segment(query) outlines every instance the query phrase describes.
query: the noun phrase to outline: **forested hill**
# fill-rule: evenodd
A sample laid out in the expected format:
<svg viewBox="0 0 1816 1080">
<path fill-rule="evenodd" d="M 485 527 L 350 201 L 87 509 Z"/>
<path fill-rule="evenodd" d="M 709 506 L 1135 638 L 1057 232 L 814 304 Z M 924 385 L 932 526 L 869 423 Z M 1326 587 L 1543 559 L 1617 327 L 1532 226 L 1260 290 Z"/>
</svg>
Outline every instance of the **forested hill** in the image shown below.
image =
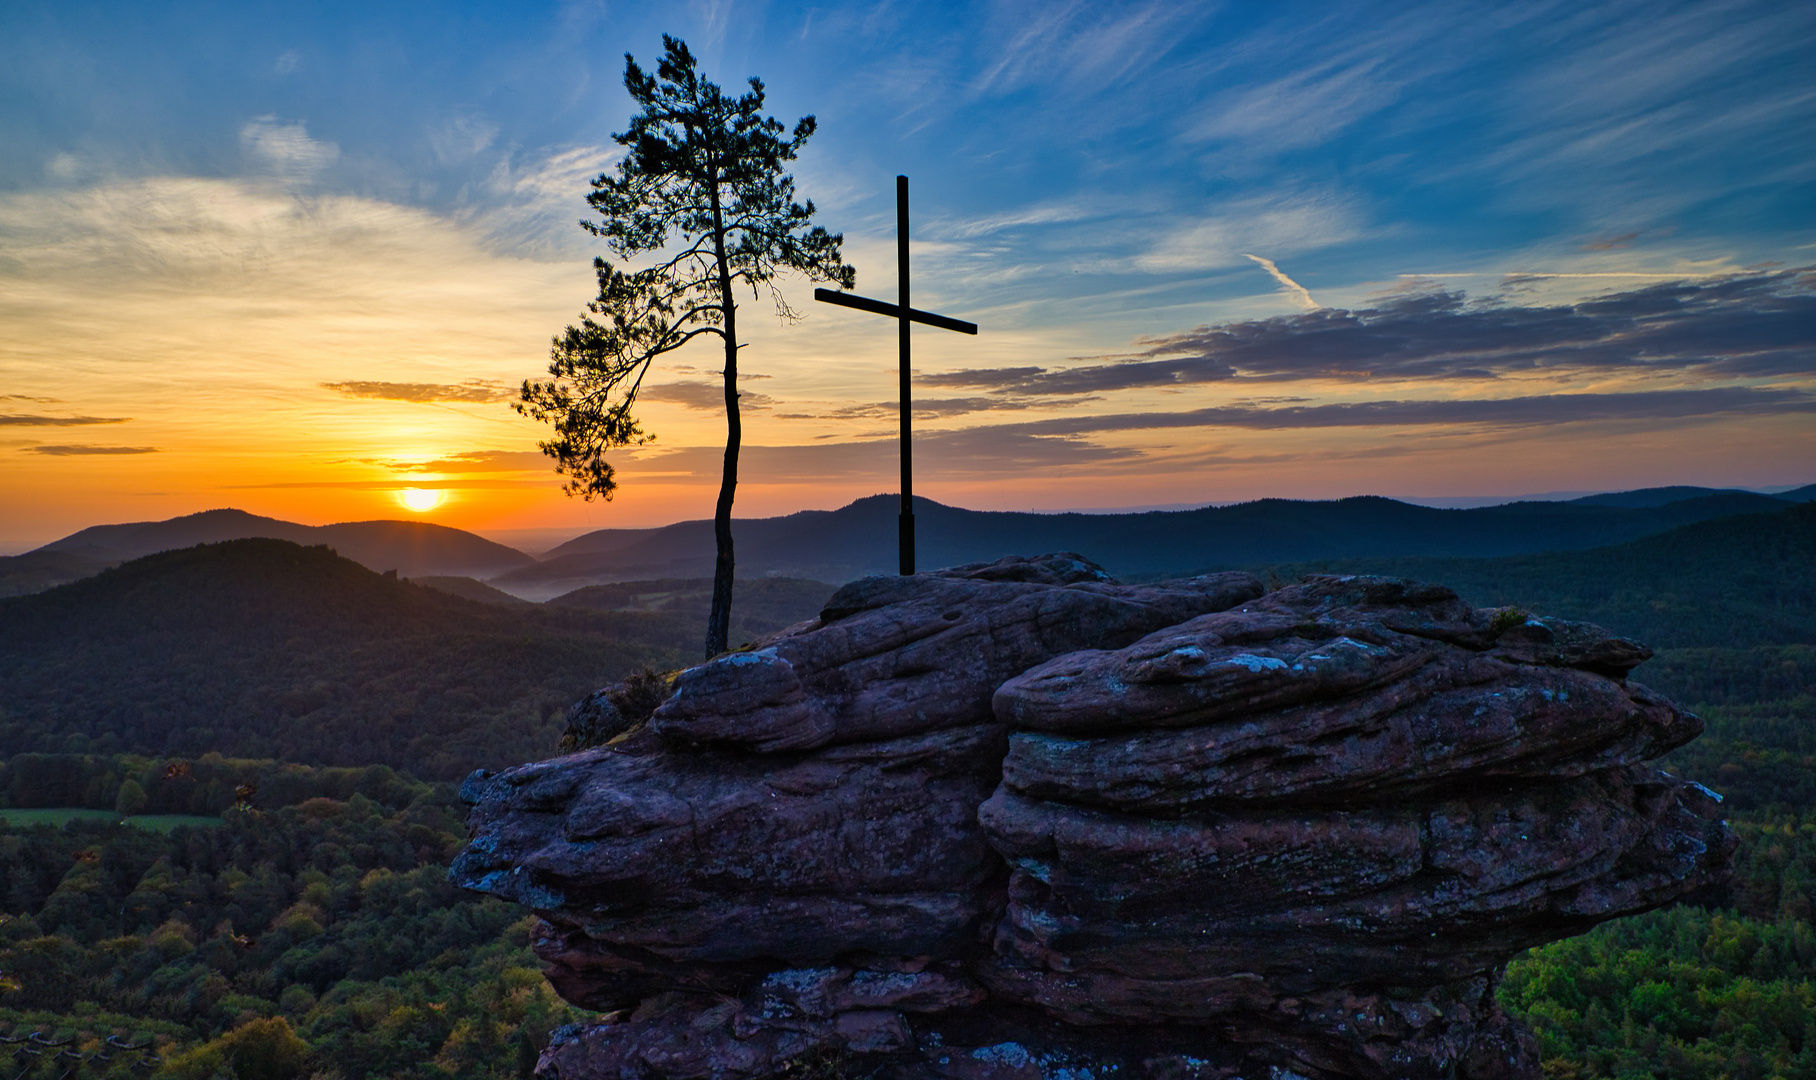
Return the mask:
<svg viewBox="0 0 1816 1080">
<path fill-rule="evenodd" d="M 160 553 L 40 594 L 0 600 L 0 755 L 37 751 L 193 756 L 209 752 L 331 765 L 387 764 L 430 778 L 453 778 L 476 766 L 508 764 L 544 755 L 553 745 L 569 702 L 642 663 L 668 668 L 694 658 L 700 627 L 673 615 L 600 612 L 574 608 L 520 610 L 476 603 L 372 572 L 321 547 L 306 548 L 281 540 L 247 539 Z"/>
<path fill-rule="evenodd" d="M 1469 509 L 1435 509 L 1372 496 L 1329 501 L 1266 500 L 1197 510 L 1120 514 L 978 512 L 916 499 L 918 560 L 923 567 L 948 566 L 1017 554 L 1067 550 L 1087 555 L 1121 578 L 1172 576 L 1234 565 L 1314 559 L 1401 556 L 1487 556 L 1587 548 L 1630 540 L 1700 520 L 1777 509 L 1786 501 L 1770 496 L 1735 491 L 1630 508 L 1586 503 L 1527 502 Z M 834 511 L 812 511 L 735 523 L 739 568 L 749 574 L 777 573 L 834 582 L 894 570 L 898 503 L 896 496 L 872 496 Z M 494 586 L 543 600 L 589 583 L 638 578 L 709 576 L 714 555 L 710 521 L 695 521 L 649 530 L 607 530 L 581 537 L 546 554 L 543 561 L 490 579 Z"/>
<path fill-rule="evenodd" d="M 110 566 L 158 552 L 252 537 L 286 540 L 303 545 L 327 544 L 342 555 L 375 571 L 396 570 L 401 576 L 460 575 L 487 577 L 534 562 L 529 555 L 462 530 L 420 521 L 385 520 L 308 526 L 229 509 L 217 509 L 160 521 L 92 526 L 20 556 L 0 558 L 0 596 L 24 594 L 90 575 Z"/>
<path fill-rule="evenodd" d="M 1537 612 L 1590 620 L 1659 648 L 1712 647 L 1732 648 L 1816 642 L 1816 503 L 1801 503 L 1773 513 L 1739 515 L 1700 522 L 1630 542 L 1587 550 L 1485 559 L 1447 558 L 1388 558 L 1312 561 L 1272 566 L 1277 575 L 1292 576 L 1312 570 L 1387 574 L 1444 583 L 1477 605 L 1517 605 Z"/>
<path fill-rule="evenodd" d="M 15 648 L 34 637 L 71 632 L 93 638 L 170 633 L 260 632 L 280 627 L 290 633 L 328 631 L 360 637 L 409 634 L 483 622 L 497 617 L 493 609 L 474 606 L 442 592 L 405 586 L 342 557 L 325 545 L 308 547 L 276 539 L 244 539 L 190 547 L 145 557 L 49 592 L 6 601 L 0 639 Z"/>
</svg>

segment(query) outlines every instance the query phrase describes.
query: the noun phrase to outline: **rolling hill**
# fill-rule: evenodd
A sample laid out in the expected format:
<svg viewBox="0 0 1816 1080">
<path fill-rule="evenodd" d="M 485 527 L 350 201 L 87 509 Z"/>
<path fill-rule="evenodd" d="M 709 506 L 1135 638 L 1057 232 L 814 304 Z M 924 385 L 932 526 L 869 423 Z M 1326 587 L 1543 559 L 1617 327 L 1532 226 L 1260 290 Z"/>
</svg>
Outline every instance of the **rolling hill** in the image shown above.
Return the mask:
<svg viewBox="0 0 1816 1080">
<path fill-rule="evenodd" d="M 569 702 L 643 663 L 670 668 L 697 655 L 699 627 L 674 615 L 595 612 L 577 608 L 515 610 L 466 600 L 373 572 L 326 549 L 270 539 L 243 539 L 156 554 L 39 594 L 0 601 L 0 755 L 36 751 L 268 757 L 322 765 L 388 764 L 429 778 L 452 779 L 477 766 L 507 764 L 549 752 Z"/>
<path fill-rule="evenodd" d="M 343 556 L 376 571 L 393 570 L 403 576 L 456 576 L 489 577 L 535 562 L 531 556 L 466 531 L 423 522 L 381 520 L 308 526 L 229 509 L 218 509 L 161 521 L 92 526 L 20 556 L 0 560 L 0 595 L 15 595 L 86 576 L 110 566 L 154 553 L 231 540 L 259 537 L 284 540 L 303 545 L 327 544 Z"/>
<path fill-rule="evenodd" d="M 993 559 L 1003 554 L 1071 550 L 1090 556 L 1123 578 L 1150 578 L 1243 563 L 1391 556 L 1478 557 L 1595 547 L 1657 533 L 1689 522 L 1780 508 L 1788 502 L 1816 498 L 1816 485 L 1776 495 L 1683 486 L 1594 495 L 1567 502 L 1523 502 L 1468 509 L 1435 509 L 1374 496 L 1325 501 L 1266 500 L 1221 507 L 1119 514 L 979 512 L 917 500 L 920 564 L 927 568 Z M 492 589 L 537 602 L 606 582 L 709 578 L 713 567 L 712 524 L 700 519 L 657 528 L 596 530 L 535 557 L 465 531 L 420 522 L 376 521 L 307 526 L 232 510 L 215 510 L 162 521 L 91 527 L 23 555 L 0 559 L 0 596 L 23 595 L 91 575 L 111 565 L 156 552 L 233 539 L 265 536 L 306 545 L 325 544 L 369 569 L 429 580 L 460 595 L 497 601 Z M 895 570 L 896 499 L 883 494 L 838 509 L 735 522 L 739 572 L 747 577 L 777 576 L 832 582 Z M 490 586 L 490 590 L 456 583 L 464 577 Z"/>
<path fill-rule="evenodd" d="M 1303 561 L 1267 567 L 1283 578 L 1313 571 L 1382 574 L 1444 583 L 1477 605 L 1516 605 L 1544 613 L 1589 620 L 1658 648 L 1714 647 L 1729 648 L 1791 644 L 1816 644 L 1816 503 L 1800 503 L 1778 511 L 1702 521 L 1626 543 L 1587 550 L 1480 559 L 1409 557 Z"/>
<path fill-rule="evenodd" d="M 709 578 L 627 582 L 589 586 L 544 602 L 547 607 L 568 607 L 602 611 L 629 611 L 660 612 L 675 615 L 703 627 L 709 614 L 713 581 Z M 776 577 L 738 580 L 734 591 L 732 641 L 745 640 L 816 615 L 837 586 L 819 581 Z"/>
<path fill-rule="evenodd" d="M 1311 502 L 1272 499 L 1222 507 L 1133 514 L 1046 514 L 973 511 L 916 499 L 919 563 L 929 568 L 993 559 L 1005 554 L 1071 550 L 1095 559 L 1119 578 L 1152 578 L 1253 563 L 1386 556 L 1494 556 L 1596 547 L 1657 533 L 1689 522 L 1783 508 L 1785 500 L 1749 492 L 1721 492 L 1632 507 L 1578 503 L 1529 502 L 1470 509 L 1434 509 L 1377 497 Z M 779 575 L 837 582 L 866 574 L 894 572 L 897 498 L 874 495 L 834 511 L 816 511 L 736 522 L 737 559 L 741 573 Z M 519 596 L 543 600 L 590 584 L 636 579 L 709 577 L 714 553 L 710 521 L 690 521 L 652 530 L 618 530 L 588 534 L 548 552 L 542 561 L 493 577 L 490 584 Z"/>
</svg>

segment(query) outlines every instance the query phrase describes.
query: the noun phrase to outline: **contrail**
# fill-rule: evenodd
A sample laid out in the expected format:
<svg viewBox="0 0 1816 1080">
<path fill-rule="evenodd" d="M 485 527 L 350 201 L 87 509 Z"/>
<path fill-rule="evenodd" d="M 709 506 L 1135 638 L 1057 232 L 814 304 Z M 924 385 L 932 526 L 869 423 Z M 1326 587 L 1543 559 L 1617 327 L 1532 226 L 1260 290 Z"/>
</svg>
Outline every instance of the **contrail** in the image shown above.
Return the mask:
<svg viewBox="0 0 1816 1080">
<path fill-rule="evenodd" d="M 1306 310 L 1316 310 L 1321 307 L 1310 294 L 1308 290 L 1282 272 L 1272 260 L 1251 254 L 1244 253 L 1244 257 L 1252 260 L 1261 266 L 1290 294 L 1296 297 Z"/>
</svg>

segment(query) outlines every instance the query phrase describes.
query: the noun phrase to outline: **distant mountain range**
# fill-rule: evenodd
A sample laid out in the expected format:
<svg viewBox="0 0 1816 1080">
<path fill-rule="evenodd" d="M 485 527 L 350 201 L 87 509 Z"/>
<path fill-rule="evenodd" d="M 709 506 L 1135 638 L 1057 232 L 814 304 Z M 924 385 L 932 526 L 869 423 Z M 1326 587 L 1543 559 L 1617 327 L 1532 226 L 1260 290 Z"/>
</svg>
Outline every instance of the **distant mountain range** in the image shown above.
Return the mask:
<svg viewBox="0 0 1816 1080">
<path fill-rule="evenodd" d="M 1745 495 L 1758 494 L 1744 489 L 1712 489 L 1689 486 L 1668 486 L 1613 493 L 1588 495 L 1568 501 L 1576 504 L 1631 508 L 1659 507 L 1672 503 L 1714 495 Z M 1789 502 L 1806 502 L 1816 500 L 1816 484 L 1812 484 L 1768 496 Z"/>
<path fill-rule="evenodd" d="M 1591 621 L 1658 648 L 1746 648 L 1791 644 L 1816 644 L 1816 504 L 1802 502 L 1773 512 L 1710 519 L 1614 546 L 1571 552 L 1518 555 L 1489 559 L 1411 557 L 1314 560 L 1271 568 L 1285 580 L 1316 571 L 1394 576 L 1443 583 L 1477 606 L 1518 605 L 1537 612 Z"/>
<path fill-rule="evenodd" d="M 0 752 L 131 753 L 190 756 L 208 752 L 325 764 L 384 763 L 441 779 L 550 752 L 568 702 L 640 664 L 672 667 L 696 661 L 710 583 L 702 579 L 641 581 L 588 587 L 549 603 L 529 604 L 484 592 L 485 604 L 372 572 L 325 549 L 266 539 L 245 539 L 158 553 L 35 595 L 0 600 Z M 1516 604 L 1544 614 L 1590 619 L 1657 647 L 1708 653 L 1693 664 L 1665 655 L 1639 674 L 1667 691 L 1720 660 L 1739 680 L 1809 683 L 1808 647 L 1816 642 L 1816 505 L 1776 503 L 1771 512 L 1707 519 L 1619 544 L 1586 550 L 1480 558 L 1386 558 L 1250 563 L 1285 579 L 1316 568 L 1409 576 L 1450 585 L 1476 604 Z M 733 640 L 742 641 L 816 613 L 832 589 L 821 583 L 773 578 L 739 582 Z"/>
<path fill-rule="evenodd" d="M 635 590 L 581 592 L 562 604 L 482 604 L 377 573 L 317 546 L 251 537 L 157 553 L 34 595 L 0 599 L 0 757 L 29 752 L 106 753 L 194 756 L 209 752 L 336 765 L 383 763 L 435 779 L 457 778 L 477 765 L 499 766 L 552 753 L 569 702 L 645 663 L 665 670 L 699 660 L 709 582 L 654 582 Z M 815 614 L 832 589 L 815 583 L 762 580 L 739 584 L 732 640 L 745 641 Z"/>
<path fill-rule="evenodd" d="M 307 526 L 230 509 L 218 509 L 162 521 L 89 527 L 37 550 L 122 562 L 156 552 L 233 539 L 260 537 L 288 540 L 306 546 L 326 544 L 343 556 L 377 571 L 394 570 L 401 576 L 437 573 L 485 577 L 536 561 L 529 555 L 465 531 L 429 523 L 386 520 Z"/>
<path fill-rule="evenodd" d="M 972 511 L 916 500 L 919 563 L 928 568 L 1064 549 L 1084 554 L 1124 579 L 1165 576 L 1223 567 L 1324 558 L 1414 555 L 1480 557 L 1587 548 L 1626 541 L 1695 521 L 1775 509 L 1816 494 L 1814 487 L 1779 496 L 1692 488 L 1658 489 L 1563 502 L 1528 502 L 1470 509 L 1434 509 L 1371 496 L 1320 502 L 1271 500 L 1183 511 L 1088 515 Z M 896 496 L 872 496 L 836 510 L 739 521 L 735 531 L 739 570 L 747 575 L 774 574 L 836 582 L 895 569 Z M 713 557 L 711 522 L 690 521 L 655 529 L 595 531 L 549 551 L 537 562 L 491 578 L 491 585 L 519 596 L 544 599 L 601 581 L 709 576 Z M 1625 504 L 1609 505 L 1597 499 L 1625 499 Z"/>
<path fill-rule="evenodd" d="M 387 520 L 308 526 L 230 509 L 217 509 L 161 521 L 93 526 L 19 556 L 0 559 L 0 596 L 25 594 L 92 575 L 105 568 L 150 554 L 236 539 L 259 538 L 282 539 L 306 546 L 327 545 L 344 557 L 377 572 L 391 571 L 402 577 L 461 576 L 484 579 L 536 562 L 530 555 L 465 531 L 429 523 Z"/>
<path fill-rule="evenodd" d="M 917 499 L 919 563 L 927 568 L 993 559 L 1005 554 L 1071 550 L 1092 557 L 1121 578 L 1150 578 L 1239 565 L 1369 557 L 1481 557 L 1582 549 L 1627 541 L 1697 521 L 1765 511 L 1816 498 L 1816 484 L 1778 494 L 1682 486 L 1593 495 L 1565 502 L 1522 502 L 1466 509 L 1436 509 L 1374 496 L 1325 501 L 1266 500 L 1221 507 L 1120 514 L 978 512 Z M 0 596 L 34 593 L 146 554 L 232 539 L 265 537 L 330 548 L 374 571 L 390 571 L 469 598 L 500 601 L 499 593 L 544 602 L 582 588 L 616 582 L 710 577 L 715 549 L 709 520 L 687 521 L 659 528 L 595 530 L 537 557 L 460 530 L 419 522 L 377 521 L 307 526 L 232 510 L 215 510 L 162 521 L 90 527 L 23 555 L 0 559 Z M 781 576 L 831 582 L 895 570 L 896 496 L 879 494 L 836 509 L 735 522 L 738 571 L 746 577 Z"/>
</svg>

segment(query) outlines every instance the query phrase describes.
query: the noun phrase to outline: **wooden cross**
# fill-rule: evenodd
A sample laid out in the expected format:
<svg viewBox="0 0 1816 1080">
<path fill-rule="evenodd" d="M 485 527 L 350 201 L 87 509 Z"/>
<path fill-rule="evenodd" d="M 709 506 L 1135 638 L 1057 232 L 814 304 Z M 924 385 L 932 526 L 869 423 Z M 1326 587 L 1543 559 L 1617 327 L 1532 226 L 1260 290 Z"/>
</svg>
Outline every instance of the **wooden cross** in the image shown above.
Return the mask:
<svg viewBox="0 0 1816 1080">
<path fill-rule="evenodd" d="M 976 324 L 911 308 L 909 302 L 908 177 L 899 175 L 896 181 L 898 241 L 898 303 L 894 304 L 817 287 L 814 295 L 817 300 L 897 318 L 899 325 L 899 380 L 901 499 L 898 531 L 900 575 L 910 575 L 915 572 L 915 538 L 912 502 L 911 459 L 910 324 L 915 322 L 972 335 L 978 332 Z"/>
</svg>

